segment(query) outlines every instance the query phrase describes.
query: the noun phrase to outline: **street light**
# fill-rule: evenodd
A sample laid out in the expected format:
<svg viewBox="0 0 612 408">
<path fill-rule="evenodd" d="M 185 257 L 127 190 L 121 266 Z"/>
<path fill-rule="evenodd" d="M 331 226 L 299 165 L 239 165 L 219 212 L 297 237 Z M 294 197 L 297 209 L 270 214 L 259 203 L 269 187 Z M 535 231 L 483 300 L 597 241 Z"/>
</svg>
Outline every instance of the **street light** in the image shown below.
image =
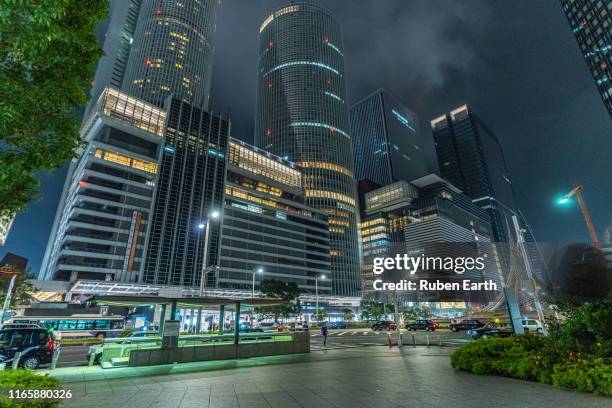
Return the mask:
<svg viewBox="0 0 612 408">
<path fill-rule="evenodd" d="M 254 267 L 252 273 L 252 299 L 254 298 L 255 284 L 255 279 L 256 273 L 262 274 L 264 273 L 264 269 L 261 267 Z"/>
<path fill-rule="evenodd" d="M 205 221 L 201 221 L 196 227 L 200 230 L 205 229 L 204 250 L 204 256 L 202 266 L 200 286 L 199 296 L 202 297 L 204 290 L 205 274 L 208 267 L 208 255 L 209 239 L 210 223 L 211 219 L 219 219 L 220 215 L 219 211 L 213 210 L 209 212 L 208 216 Z"/>
<path fill-rule="evenodd" d="M 564 195 L 557 200 L 557 204 L 564 205 L 570 202 L 571 198 L 575 196 L 577 200 L 579 205 L 586 225 L 590 235 L 592 241 L 595 247 L 598 249 L 600 248 L 600 243 L 590 215 L 590 213 L 586 204 L 583 193 L 583 187 L 580 185 L 575 185 L 574 189 L 573 189 L 568 193 Z"/>
<path fill-rule="evenodd" d="M 326 276 L 322 274 L 323 275 L 317 276 L 315 276 L 315 295 L 316 299 L 315 316 L 319 315 L 318 314 L 319 304 L 318 285 L 318 281 L 319 279 L 324 280 L 326 279 Z"/>
</svg>

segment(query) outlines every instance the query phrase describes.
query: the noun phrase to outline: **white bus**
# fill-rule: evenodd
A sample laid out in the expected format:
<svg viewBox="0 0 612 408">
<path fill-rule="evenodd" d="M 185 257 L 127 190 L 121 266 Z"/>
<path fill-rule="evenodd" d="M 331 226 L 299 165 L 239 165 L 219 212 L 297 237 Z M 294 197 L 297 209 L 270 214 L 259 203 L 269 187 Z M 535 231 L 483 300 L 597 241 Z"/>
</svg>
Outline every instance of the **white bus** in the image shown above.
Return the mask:
<svg viewBox="0 0 612 408">
<path fill-rule="evenodd" d="M 77 314 L 70 316 L 14 316 L 5 324 L 35 324 L 61 333 L 61 336 L 65 338 L 72 337 L 101 337 L 105 338 L 118 337 L 125 326 L 125 317 L 112 315 L 110 316 L 88 315 L 82 315 Z"/>
</svg>

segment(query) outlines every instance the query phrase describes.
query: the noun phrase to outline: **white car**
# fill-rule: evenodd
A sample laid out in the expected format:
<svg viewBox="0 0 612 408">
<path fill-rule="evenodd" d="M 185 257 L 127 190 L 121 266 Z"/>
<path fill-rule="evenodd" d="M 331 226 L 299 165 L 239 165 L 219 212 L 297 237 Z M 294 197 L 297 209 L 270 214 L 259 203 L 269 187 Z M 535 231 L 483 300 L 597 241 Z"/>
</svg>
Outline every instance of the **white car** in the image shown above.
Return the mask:
<svg viewBox="0 0 612 408">
<path fill-rule="evenodd" d="M 543 327 L 542 323 L 539 320 L 535 319 L 523 319 L 522 322 L 523 327 L 525 332 L 540 333 L 542 333 Z"/>
</svg>

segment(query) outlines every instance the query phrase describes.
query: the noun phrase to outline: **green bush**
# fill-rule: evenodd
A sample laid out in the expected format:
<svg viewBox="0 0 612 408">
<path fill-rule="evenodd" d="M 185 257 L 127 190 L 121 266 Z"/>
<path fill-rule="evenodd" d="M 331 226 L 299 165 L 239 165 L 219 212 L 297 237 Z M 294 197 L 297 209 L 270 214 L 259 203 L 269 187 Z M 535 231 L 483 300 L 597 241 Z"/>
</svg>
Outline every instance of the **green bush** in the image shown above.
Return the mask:
<svg viewBox="0 0 612 408">
<path fill-rule="evenodd" d="M 60 383 L 58 379 L 44 375 L 39 375 L 30 370 L 20 369 L 14 370 L 6 370 L 0 371 L 0 408 L 10 407 L 23 408 L 43 408 L 58 407 L 58 400 L 17 400 L 9 398 L 9 390 L 49 390 L 60 389 Z"/>
<path fill-rule="evenodd" d="M 560 364 L 555 366 L 552 375 L 552 383 L 558 387 L 575 389 L 585 392 L 591 392 L 608 396 L 612 396 L 612 365 L 610 361 L 607 362 L 602 358 L 590 360 L 581 360 L 567 364 Z"/>
<path fill-rule="evenodd" d="M 504 338 L 493 338 L 477 340 L 455 351 L 451 357 L 451 365 L 455 368 L 479 374 L 499 375 L 551 384 L 560 387 L 612 396 L 612 317 L 612 303 L 600 303 L 598 304 L 586 304 L 574 309 L 563 322 L 558 320 L 549 325 L 550 335 L 546 337 L 534 334 Z"/>
</svg>

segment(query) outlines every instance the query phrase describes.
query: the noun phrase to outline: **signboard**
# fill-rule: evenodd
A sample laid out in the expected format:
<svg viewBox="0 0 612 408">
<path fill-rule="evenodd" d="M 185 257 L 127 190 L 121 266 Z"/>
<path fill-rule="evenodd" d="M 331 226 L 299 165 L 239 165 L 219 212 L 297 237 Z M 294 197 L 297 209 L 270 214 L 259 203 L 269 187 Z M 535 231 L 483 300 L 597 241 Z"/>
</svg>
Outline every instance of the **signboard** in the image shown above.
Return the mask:
<svg viewBox="0 0 612 408">
<path fill-rule="evenodd" d="M 101 316 L 105 316 L 108 315 L 109 308 L 108 305 L 102 305 L 100 306 L 100 310 L 99 312 Z"/>
<path fill-rule="evenodd" d="M 164 323 L 163 335 L 161 336 L 166 337 L 178 337 L 180 332 L 180 321 L 174 320 L 166 320 Z"/>
</svg>

